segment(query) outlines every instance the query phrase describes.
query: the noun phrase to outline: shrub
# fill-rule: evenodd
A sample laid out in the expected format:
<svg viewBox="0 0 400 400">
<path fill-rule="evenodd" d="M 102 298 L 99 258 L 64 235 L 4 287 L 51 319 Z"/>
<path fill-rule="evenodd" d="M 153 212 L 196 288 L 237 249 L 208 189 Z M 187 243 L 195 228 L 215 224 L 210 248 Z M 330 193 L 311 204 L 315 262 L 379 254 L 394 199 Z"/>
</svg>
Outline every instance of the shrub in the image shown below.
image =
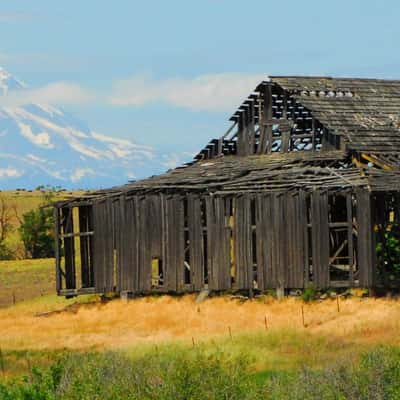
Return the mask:
<svg viewBox="0 0 400 400">
<path fill-rule="evenodd" d="M 308 302 L 314 300 L 318 298 L 318 291 L 315 287 L 311 286 L 306 288 L 305 288 L 301 296 L 303 300 L 303 301 Z"/>
<path fill-rule="evenodd" d="M 380 272 L 385 275 L 389 274 L 396 278 L 400 278 L 400 226 L 397 224 L 393 224 L 382 232 L 382 240 L 376 244 L 376 251 L 378 262 Z"/>
</svg>

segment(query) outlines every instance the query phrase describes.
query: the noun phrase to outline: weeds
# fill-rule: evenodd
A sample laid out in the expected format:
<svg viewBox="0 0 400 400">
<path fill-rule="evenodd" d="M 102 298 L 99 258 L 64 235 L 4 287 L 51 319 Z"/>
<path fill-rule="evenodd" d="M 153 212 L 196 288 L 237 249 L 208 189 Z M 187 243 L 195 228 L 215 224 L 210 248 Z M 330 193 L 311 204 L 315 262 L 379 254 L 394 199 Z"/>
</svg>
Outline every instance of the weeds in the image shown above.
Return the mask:
<svg viewBox="0 0 400 400">
<path fill-rule="evenodd" d="M 245 357 L 232 359 L 221 353 L 209 356 L 200 351 L 190 353 L 180 352 L 176 354 L 168 353 L 158 353 L 144 358 L 132 359 L 120 353 L 100 353 L 74 354 L 60 360 L 45 372 L 34 370 L 32 376 L 21 381 L 0 386 L 0 398 L 18 400 L 35 399 L 46 400 L 64 399 L 68 400 L 83 399 L 133 399 L 151 400 L 160 399 L 233 399 L 256 399 L 261 388 L 254 384 L 249 369 L 249 364 Z"/>
<path fill-rule="evenodd" d="M 121 353 L 116 352 L 71 354 L 59 360 L 46 370 L 42 371 L 34 368 L 29 378 L 0 385 L 0 398 L 6 400 L 31 400 L 126 399 L 130 400 L 183 399 L 212 399 L 321 400 L 368 400 L 388 399 L 393 400 L 400 398 L 400 349 L 381 347 L 362 355 L 358 363 L 348 359 L 319 370 L 307 368 L 292 372 L 265 371 L 260 373 L 253 373 L 249 361 L 245 356 L 233 358 L 222 352 L 210 356 L 202 351 L 155 352 L 150 356 L 132 359 Z"/>
</svg>

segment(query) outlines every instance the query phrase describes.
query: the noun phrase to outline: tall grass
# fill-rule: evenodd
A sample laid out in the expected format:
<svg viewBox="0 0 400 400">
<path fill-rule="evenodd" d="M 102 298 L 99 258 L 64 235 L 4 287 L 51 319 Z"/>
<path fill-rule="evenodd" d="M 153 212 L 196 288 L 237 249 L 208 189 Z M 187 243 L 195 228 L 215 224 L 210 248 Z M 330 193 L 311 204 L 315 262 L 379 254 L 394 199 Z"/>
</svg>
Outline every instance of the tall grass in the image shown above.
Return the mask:
<svg viewBox="0 0 400 400">
<path fill-rule="evenodd" d="M 230 338 L 229 329 L 234 339 L 241 334 L 262 332 L 266 335 L 278 335 L 282 332 L 294 331 L 300 334 L 327 338 L 333 342 L 365 345 L 386 343 L 395 345 L 400 344 L 400 305 L 399 301 L 382 299 L 349 299 L 341 301 L 340 312 L 338 312 L 336 302 L 332 300 L 304 304 L 301 300 L 296 299 L 252 301 L 241 303 L 225 297 L 212 298 L 199 305 L 195 303 L 195 297 L 190 295 L 181 297 L 162 296 L 140 298 L 127 303 L 118 300 L 103 304 L 98 303 L 83 305 L 76 309 L 49 315 L 45 317 L 37 317 L 38 313 L 59 308 L 71 303 L 64 300 L 45 297 L 33 302 L 21 303 L 14 307 L 0 309 L 0 345 L 5 349 L 55 349 L 65 347 L 73 349 L 83 349 L 94 346 L 100 349 L 114 349 L 127 348 L 148 343 L 161 343 L 178 340 L 190 343 L 194 339 L 195 343 L 221 337 Z M 305 327 L 302 322 L 302 306 L 304 311 Z M 265 328 L 265 316 L 268 320 L 268 329 Z"/>
<path fill-rule="evenodd" d="M 400 398 L 400 349 L 382 347 L 364 354 L 357 363 L 347 359 L 318 370 L 308 368 L 290 373 L 269 371 L 263 374 L 252 372 L 248 359 L 244 356 L 231 358 L 224 353 L 217 353 L 211 356 L 200 350 L 189 352 L 155 352 L 150 356 L 132 359 L 121 353 L 115 352 L 72 354 L 59 360 L 45 371 L 35 369 L 23 380 L 0 384 L 0 398 L 7 400 L 50 400 L 63 399 L 67 400 L 96 399 L 108 400 L 129 399 L 133 400 L 180 399 L 202 400 L 207 399 L 217 399 L 316 400 L 376 400 L 381 399 L 394 400 Z"/>
<path fill-rule="evenodd" d="M 156 352 L 149 356 L 135 359 L 131 359 L 120 353 L 107 352 L 103 353 L 72 354 L 54 364 L 46 371 L 33 370 L 30 376 L 21 381 L 16 381 L 0 386 L 0 398 L 17 400 L 21 399 L 41 399 L 45 400 L 62 399 L 68 400 L 93 399 L 111 400 L 118 399 L 177 399 L 254 399 L 258 389 L 248 371 L 248 363 L 245 358 L 231 359 L 222 354 L 206 355 L 200 351 L 186 352 Z"/>
</svg>

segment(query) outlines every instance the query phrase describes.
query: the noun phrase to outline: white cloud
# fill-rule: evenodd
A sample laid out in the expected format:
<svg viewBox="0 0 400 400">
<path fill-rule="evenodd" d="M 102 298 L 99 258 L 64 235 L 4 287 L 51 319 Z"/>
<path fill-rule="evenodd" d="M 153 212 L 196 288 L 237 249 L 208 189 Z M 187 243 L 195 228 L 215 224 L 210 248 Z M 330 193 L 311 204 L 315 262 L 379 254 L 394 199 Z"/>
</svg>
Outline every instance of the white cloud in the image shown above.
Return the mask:
<svg viewBox="0 0 400 400">
<path fill-rule="evenodd" d="M 256 86 L 262 80 L 268 77 L 264 74 L 219 73 L 198 76 L 190 79 L 176 78 L 157 80 L 145 75 L 131 77 L 131 78 L 114 82 L 109 94 L 94 91 L 71 82 L 55 82 L 39 88 L 31 89 L 9 90 L 6 96 L 0 96 L 0 106 L 7 107 L 16 107 L 33 103 L 37 103 L 53 105 L 58 104 L 83 104 L 90 103 L 111 104 L 115 106 L 139 106 L 156 102 L 163 102 L 175 106 L 197 111 L 229 111 L 236 107 Z"/>
<path fill-rule="evenodd" d="M 47 160 L 32 154 L 27 154 L 27 157 L 33 161 L 45 163 L 47 162 Z"/>
<path fill-rule="evenodd" d="M 216 74 L 201 75 L 192 79 L 185 79 L 177 78 L 157 81 L 147 76 L 135 76 L 129 79 L 119 81 L 115 83 L 113 93 L 111 97 L 111 103 L 118 106 L 137 106 L 149 103 L 160 101 L 173 105 L 194 110 L 217 111 L 223 111 L 230 110 L 236 106 L 253 90 L 260 81 L 268 77 L 263 74 L 220 73 Z"/>
<path fill-rule="evenodd" d="M 43 132 L 36 134 L 33 133 L 30 126 L 21 122 L 17 122 L 20 129 L 21 134 L 26 138 L 32 143 L 40 147 L 46 148 L 49 149 L 54 148 L 54 145 L 51 143 L 49 134 L 47 132 Z"/>
<path fill-rule="evenodd" d="M 94 175 L 95 173 L 95 171 L 93 169 L 89 168 L 78 168 L 71 174 L 70 178 L 73 183 L 74 183 L 80 180 L 85 176 L 90 175 Z"/>
<path fill-rule="evenodd" d="M 23 171 L 20 171 L 15 168 L 11 167 L 7 167 L 9 168 L 0 168 L 0 178 L 14 178 L 19 177 L 23 175 Z"/>
<path fill-rule="evenodd" d="M 94 101 L 95 95 L 90 91 L 74 83 L 64 82 L 55 82 L 36 89 L 29 89 L 9 90 L 7 94 L 0 97 L 0 106 L 5 107 L 16 107 L 28 104 L 36 103 L 47 104 L 79 104 L 88 103 Z"/>
</svg>

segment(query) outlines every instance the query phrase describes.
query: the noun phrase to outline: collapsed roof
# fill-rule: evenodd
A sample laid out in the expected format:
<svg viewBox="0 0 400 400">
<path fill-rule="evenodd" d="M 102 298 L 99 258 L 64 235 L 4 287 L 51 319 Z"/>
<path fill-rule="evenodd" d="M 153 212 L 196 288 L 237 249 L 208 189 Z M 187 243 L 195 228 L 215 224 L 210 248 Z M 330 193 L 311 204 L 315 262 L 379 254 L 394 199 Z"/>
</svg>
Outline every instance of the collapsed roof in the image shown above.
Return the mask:
<svg viewBox="0 0 400 400">
<path fill-rule="evenodd" d="M 234 124 L 222 138 L 212 140 L 196 157 L 195 161 L 158 176 L 89 194 L 89 198 L 96 199 L 123 194 L 158 192 L 197 192 L 221 194 L 268 191 L 284 191 L 297 189 L 312 190 L 318 188 L 332 190 L 345 190 L 349 188 L 362 187 L 373 191 L 400 190 L 400 81 L 388 80 L 318 77 L 292 77 L 274 76 L 260 84 L 231 117 Z M 266 144 L 263 136 L 269 133 L 270 144 Z M 247 153 L 239 152 L 244 143 L 247 147 Z"/>
<path fill-rule="evenodd" d="M 313 116 L 319 120 L 325 127 L 338 135 L 343 136 L 349 150 L 371 151 L 375 153 L 390 152 L 400 152 L 400 81 L 396 80 L 361 79 L 321 77 L 289 77 L 277 76 L 270 79 L 276 83 L 312 112 Z"/>
</svg>

